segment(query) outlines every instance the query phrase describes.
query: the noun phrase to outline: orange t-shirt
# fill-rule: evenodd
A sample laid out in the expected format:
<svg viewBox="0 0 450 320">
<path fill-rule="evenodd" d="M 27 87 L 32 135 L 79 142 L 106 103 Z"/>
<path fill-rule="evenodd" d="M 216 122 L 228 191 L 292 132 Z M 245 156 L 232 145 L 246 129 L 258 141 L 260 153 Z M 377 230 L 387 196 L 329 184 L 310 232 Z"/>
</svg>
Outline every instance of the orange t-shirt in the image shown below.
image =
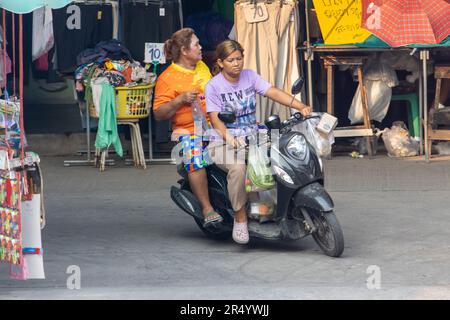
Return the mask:
<svg viewBox="0 0 450 320">
<path fill-rule="evenodd" d="M 209 123 L 209 118 L 206 112 L 206 102 L 204 98 L 204 93 L 205 85 L 212 77 L 209 69 L 204 62 L 199 61 L 196 66 L 195 70 L 190 70 L 173 63 L 158 77 L 155 89 L 155 97 L 152 109 L 156 110 L 162 105 L 171 101 L 184 92 L 192 91 L 196 91 L 200 93 L 201 108 Z M 185 104 L 178 109 L 172 118 L 172 125 L 174 134 L 188 134 L 186 133 L 194 134 L 194 119 L 192 115 L 192 109 L 190 104 Z"/>
</svg>

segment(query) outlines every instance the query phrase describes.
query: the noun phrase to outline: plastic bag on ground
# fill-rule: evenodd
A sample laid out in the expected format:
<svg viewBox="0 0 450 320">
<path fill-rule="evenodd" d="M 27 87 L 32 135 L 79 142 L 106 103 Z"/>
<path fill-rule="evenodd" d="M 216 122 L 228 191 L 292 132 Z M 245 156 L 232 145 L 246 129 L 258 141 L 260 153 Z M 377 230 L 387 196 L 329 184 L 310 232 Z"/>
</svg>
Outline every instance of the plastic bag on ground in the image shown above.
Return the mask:
<svg viewBox="0 0 450 320">
<path fill-rule="evenodd" d="M 416 156 L 419 151 L 419 142 L 414 139 L 410 137 L 409 132 L 405 125 L 402 121 L 398 121 L 393 123 L 391 129 L 387 128 L 382 131 L 382 137 L 389 157 L 401 157 Z"/>
</svg>

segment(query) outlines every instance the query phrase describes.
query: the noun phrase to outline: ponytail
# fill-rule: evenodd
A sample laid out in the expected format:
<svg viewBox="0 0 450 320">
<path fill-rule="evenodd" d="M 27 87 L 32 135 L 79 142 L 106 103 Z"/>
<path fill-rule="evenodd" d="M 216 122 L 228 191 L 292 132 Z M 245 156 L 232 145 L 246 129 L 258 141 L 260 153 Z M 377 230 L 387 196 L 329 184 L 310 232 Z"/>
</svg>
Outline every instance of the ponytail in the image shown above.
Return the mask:
<svg viewBox="0 0 450 320">
<path fill-rule="evenodd" d="M 184 47 L 189 49 L 191 45 L 192 36 L 195 34 L 193 29 L 189 28 L 184 28 L 177 31 L 172 35 L 170 39 L 166 40 L 164 44 L 164 51 L 167 59 L 172 60 L 176 62 L 178 61 L 181 55 L 181 49 Z"/>
<path fill-rule="evenodd" d="M 216 59 L 214 64 L 211 69 L 211 74 L 214 76 L 220 73 L 221 71 L 221 69 L 218 63 L 217 64 L 217 59 Z"/>
<path fill-rule="evenodd" d="M 171 39 L 169 39 L 165 41 L 164 46 L 164 51 L 166 58 L 166 59 L 171 60 L 173 59 L 172 52 L 173 40 Z"/>
</svg>

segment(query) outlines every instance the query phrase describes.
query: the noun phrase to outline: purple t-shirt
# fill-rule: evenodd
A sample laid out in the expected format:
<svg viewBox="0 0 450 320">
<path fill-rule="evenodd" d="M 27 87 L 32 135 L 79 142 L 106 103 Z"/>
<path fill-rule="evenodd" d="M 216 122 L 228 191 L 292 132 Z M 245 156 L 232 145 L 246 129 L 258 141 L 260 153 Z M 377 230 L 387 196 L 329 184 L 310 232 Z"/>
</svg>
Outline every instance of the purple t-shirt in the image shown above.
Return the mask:
<svg viewBox="0 0 450 320">
<path fill-rule="evenodd" d="M 232 124 L 225 124 L 233 136 L 244 136 L 250 134 L 253 130 L 257 130 L 256 113 L 256 94 L 265 95 L 271 84 L 264 80 L 255 72 L 251 70 L 245 69 L 241 71 L 238 83 L 232 83 L 225 79 L 221 72 L 213 78 L 206 84 L 205 91 L 207 111 L 208 112 L 234 111 L 237 117 L 236 122 Z"/>
</svg>

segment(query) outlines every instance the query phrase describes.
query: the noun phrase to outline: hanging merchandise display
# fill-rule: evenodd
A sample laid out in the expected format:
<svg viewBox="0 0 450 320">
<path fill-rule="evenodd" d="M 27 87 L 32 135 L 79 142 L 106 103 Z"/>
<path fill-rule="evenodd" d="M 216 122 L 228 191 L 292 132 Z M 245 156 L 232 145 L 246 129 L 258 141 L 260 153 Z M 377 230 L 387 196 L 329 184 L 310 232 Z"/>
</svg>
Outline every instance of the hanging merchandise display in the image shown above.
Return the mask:
<svg viewBox="0 0 450 320">
<path fill-rule="evenodd" d="M 59 9 L 52 10 L 53 18 L 53 29 L 56 46 L 58 70 L 62 73 L 72 73 L 75 69 L 77 65 L 77 55 L 87 48 L 91 48 L 101 41 L 111 40 L 113 37 L 113 9 L 110 3 L 96 2 L 76 2 Z"/>
<path fill-rule="evenodd" d="M 12 173 L 8 175 L 0 177 L 0 212 L 1 216 L 0 225 L 0 238 L 1 242 L 0 247 L 0 261 L 16 265 L 23 264 L 21 229 L 21 217 L 19 201 L 20 197 L 20 173 Z"/>
<path fill-rule="evenodd" d="M 179 2 L 175 0 L 156 1 L 154 0 L 140 1 L 126 0 L 122 2 L 121 11 L 122 25 L 124 45 L 129 49 L 133 57 L 138 61 L 143 62 L 145 58 L 145 43 L 163 43 L 177 30 L 181 28 L 181 20 L 179 12 Z"/>
<path fill-rule="evenodd" d="M 0 101 L 0 262 L 9 264 L 11 278 L 18 279 L 44 278 L 40 230 L 43 225 L 42 180 L 39 168 L 39 158 L 35 153 L 24 152 L 25 144 L 23 109 L 24 51 L 23 15 L 19 15 L 18 24 L 18 65 L 19 74 L 16 78 L 16 19 L 15 14 L 2 9 L 2 40 L 2 54 L 0 64 L 3 68 L 2 89 Z M 13 61 L 7 61 L 6 49 L 12 49 Z M 7 74 L 12 71 L 12 80 L 8 83 Z M 35 216 L 34 223 L 30 223 L 30 217 Z M 28 259 L 31 254 L 35 259 Z M 11 22 L 11 26 L 5 22 Z M 29 205 L 34 201 L 35 205 Z M 7 44 L 6 38 L 10 39 Z"/>
<path fill-rule="evenodd" d="M 298 29 L 299 28 L 298 1 L 294 0 L 274 1 L 241 1 L 235 2 L 235 28 L 237 40 L 243 47 L 245 51 L 244 67 L 255 71 L 271 84 L 288 92 L 298 76 L 298 55 L 296 50 Z M 272 114 L 279 114 L 282 121 L 290 116 L 290 111 L 276 103 L 264 97 L 258 97 L 257 108 L 257 121 L 262 121 Z"/>
<path fill-rule="evenodd" d="M 33 28 L 32 51 L 32 60 L 34 61 L 38 59 L 47 53 L 54 46 L 53 23 L 53 17 L 51 8 L 47 7 L 38 9 L 33 12 Z"/>
<path fill-rule="evenodd" d="M 176 31 L 182 27 L 182 17 L 180 1 L 176 0 L 166 0 L 162 1 L 156 0 L 123 0 L 121 3 L 121 16 L 123 37 L 124 43 L 129 49 L 134 59 L 141 62 L 145 60 L 145 49 L 146 43 L 158 43 L 163 44 Z M 154 129 L 155 143 L 166 143 L 170 141 L 170 119 L 163 121 L 158 121 L 151 125 Z M 159 63 L 152 71 L 158 75 L 166 69 L 170 64 L 163 64 Z"/>
</svg>

